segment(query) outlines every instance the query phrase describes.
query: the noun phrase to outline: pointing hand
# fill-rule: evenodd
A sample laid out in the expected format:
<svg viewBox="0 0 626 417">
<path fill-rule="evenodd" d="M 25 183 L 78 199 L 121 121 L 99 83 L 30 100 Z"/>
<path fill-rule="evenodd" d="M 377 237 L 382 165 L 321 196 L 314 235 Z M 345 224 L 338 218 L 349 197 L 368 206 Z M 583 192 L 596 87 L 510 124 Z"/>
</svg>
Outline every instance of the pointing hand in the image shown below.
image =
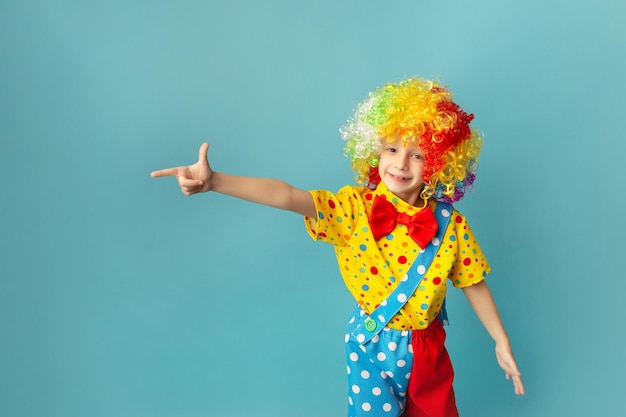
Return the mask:
<svg viewBox="0 0 626 417">
<path fill-rule="evenodd" d="M 204 143 L 200 146 L 198 161 L 192 165 L 169 168 L 152 172 L 151 177 L 155 178 L 159 177 L 170 176 L 176 177 L 182 192 L 186 195 L 190 195 L 201 192 L 206 192 L 212 189 L 212 184 L 213 172 L 210 167 L 208 160 L 208 155 L 209 143 Z"/>
</svg>

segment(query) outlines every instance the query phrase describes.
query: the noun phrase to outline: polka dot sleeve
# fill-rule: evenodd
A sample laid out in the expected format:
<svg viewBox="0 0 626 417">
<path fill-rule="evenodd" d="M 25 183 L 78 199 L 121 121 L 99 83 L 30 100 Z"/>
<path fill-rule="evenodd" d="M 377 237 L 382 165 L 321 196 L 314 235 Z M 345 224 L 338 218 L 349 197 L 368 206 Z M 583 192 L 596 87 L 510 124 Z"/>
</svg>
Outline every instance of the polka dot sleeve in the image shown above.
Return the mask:
<svg viewBox="0 0 626 417">
<path fill-rule="evenodd" d="M 448 237 L 455 249 L 456 253 L 456 258 L 449 276 L 454 286 L 460 288 L 471 286 L 483 280 L 490 271 L 490 266 L 464 216 L 455 210 L 448 229 Z"/>
<path fill-rule="evenodd" d="M 313 197 L 316 207 L 317 215 L 317 219 L 305 217 L 305 222 L 309 235 L 315 240 L 320 240 L 338 246 L 343 246 L 348 242 L 352 235 L 355 228 L 356 221 L 355 214 L 361 201 L 357 193 L 354 192 L 351 186 L 346 186 L 334 194 L 329 191 L 323 190 L 316 190 L 310 191 Z"/>
</svg>

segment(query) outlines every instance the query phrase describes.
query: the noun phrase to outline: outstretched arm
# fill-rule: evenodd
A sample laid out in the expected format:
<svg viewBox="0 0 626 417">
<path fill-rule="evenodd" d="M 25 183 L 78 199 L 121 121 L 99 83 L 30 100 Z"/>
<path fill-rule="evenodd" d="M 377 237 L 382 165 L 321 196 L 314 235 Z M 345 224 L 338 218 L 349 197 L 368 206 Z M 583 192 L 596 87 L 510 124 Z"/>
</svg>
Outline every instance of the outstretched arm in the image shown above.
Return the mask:
<svg viewBox="0 0 626 417">
<path fill-rule="evenodd" d="M 498 363 L 505 372 L 506 379 L 512 379 L 516 395 L 524 395 L 525 392 L 519 369 L 514 358 L 510 342 L 503 325 L 494 300 L 485 280 L 481 282 L 469 287 L 463 288 L 463 292 L 482 323 L 495 342 L 496 344 L 495 350 Z"/>
<path fill-rule="evenodd" d="M 155 177 L 172 176 L 176 177 L 182 192 L 186 195 L 190 195 L 202 192 L 212 191 L 257 203 L 298 213 L 302 215 L 315 218 L 316 212 L 313 198 L 309 192 L 292 186 L 284 181 L 272 179 L 236 176 L 213 171 L 208 162 L 208 155 L 209 143 L 204 143 L 200 146 L 198 161 L 193 165 L 170 168 L 152 172 L 150 176 Z"/>
</svg>

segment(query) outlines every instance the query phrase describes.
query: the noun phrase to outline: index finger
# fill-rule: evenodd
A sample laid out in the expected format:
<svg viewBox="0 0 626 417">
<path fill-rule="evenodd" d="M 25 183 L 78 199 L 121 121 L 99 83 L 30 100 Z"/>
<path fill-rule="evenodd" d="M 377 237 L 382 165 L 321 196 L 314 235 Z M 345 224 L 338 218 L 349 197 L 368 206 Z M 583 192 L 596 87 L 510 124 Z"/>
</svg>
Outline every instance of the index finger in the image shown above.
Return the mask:
<svg viewBox="0 0 626 417">
<path fill-rule="evenodd" d="M 169 168 L 161 170 L 159 170 L 151 172 L 151 177 L 154 178 L 166 176 L 178 176 L 180 170 L 179 166 L 175 168 Z"/>
</svg>

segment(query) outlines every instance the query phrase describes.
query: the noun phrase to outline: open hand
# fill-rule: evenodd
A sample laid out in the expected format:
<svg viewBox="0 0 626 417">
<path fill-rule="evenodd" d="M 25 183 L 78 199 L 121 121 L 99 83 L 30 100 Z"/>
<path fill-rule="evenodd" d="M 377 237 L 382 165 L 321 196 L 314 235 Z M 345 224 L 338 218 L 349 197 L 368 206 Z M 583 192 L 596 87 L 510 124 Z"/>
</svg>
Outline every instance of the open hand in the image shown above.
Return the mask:
<svg viewBox="0 0 626 417">
<path fill-rule="evenodd" d="M 213 172 L 210 167 L 207 156 L 209 147 L 209 143 L 204 143 L 200 146 L 198 161 L 193 165 L 169 168 L 152 172 L 151 177 L 155 178 L 159 177 L 170 176 L 176 177 L 182 192 L 186 195 L 190 195 L 201 192 L 206 192 L 212 189 L 212 184 Z"/>
<path fill-rule="evenodd" d="M 519 371 L 510 346 L 502 346 L 496 345 L 496 357 L 499 365 L 505 372 L 506 380 L 512 379 L 516 395 L 524 395 L 525 393 L 520 371 Z"/>
</svg>

